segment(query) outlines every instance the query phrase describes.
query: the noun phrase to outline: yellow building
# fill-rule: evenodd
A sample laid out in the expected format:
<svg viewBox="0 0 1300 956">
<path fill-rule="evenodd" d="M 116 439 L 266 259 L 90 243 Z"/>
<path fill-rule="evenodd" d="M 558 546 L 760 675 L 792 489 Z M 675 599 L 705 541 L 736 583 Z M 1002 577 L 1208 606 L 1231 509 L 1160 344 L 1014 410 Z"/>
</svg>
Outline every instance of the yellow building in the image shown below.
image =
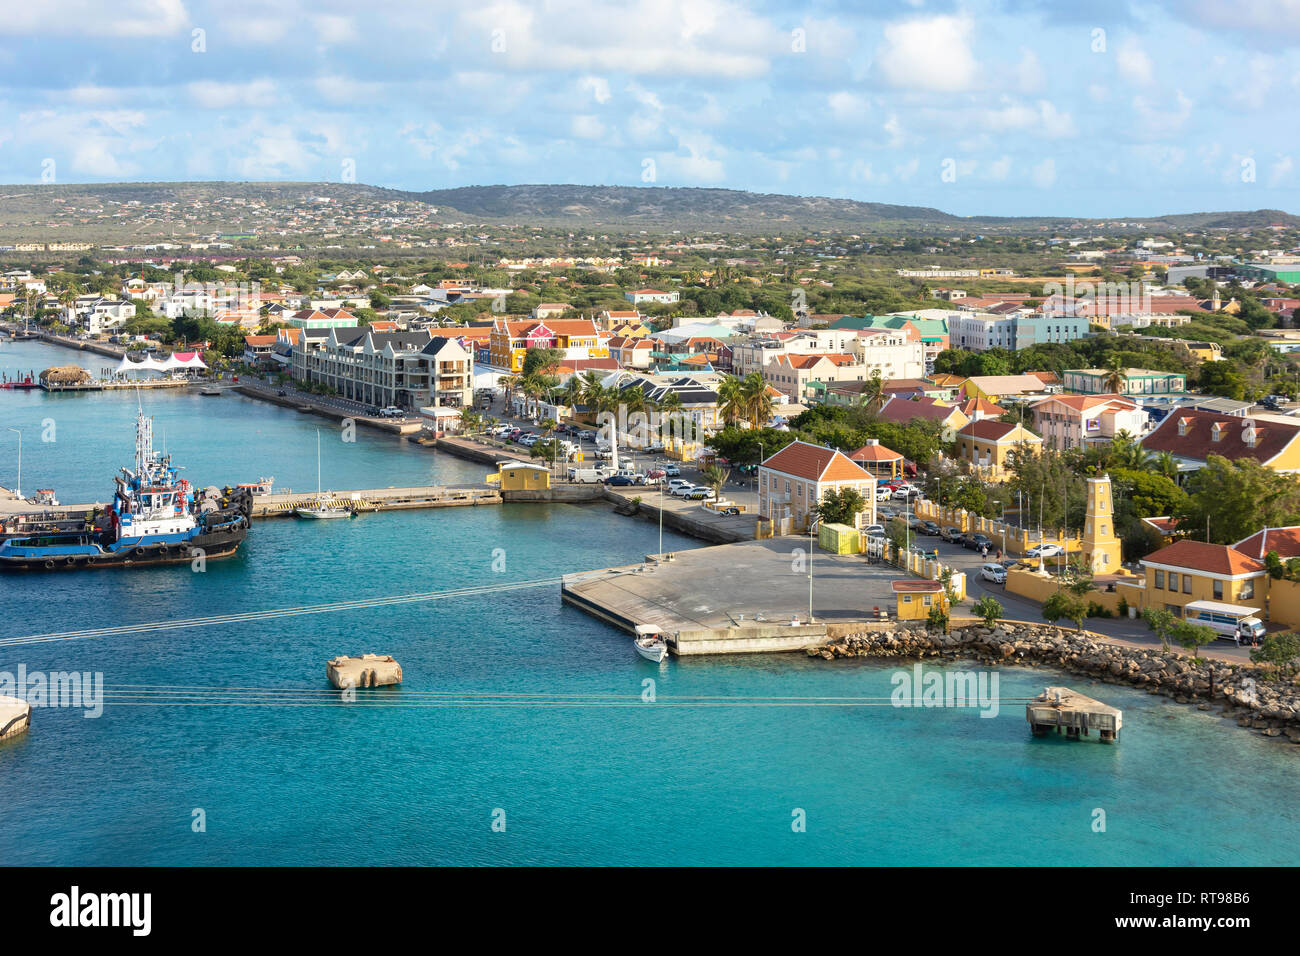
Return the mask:
<svg viewBox="0 0 1300 956">
<path fill-rule="evenodd" d="M 1185 605 L 1194 601 L 1207 601 L 1265 607 L 1269 578 L 1264 565 L 1232 547 L 1182 539 L 1141 559 L 1145 574 L 1144 607 L 1163 608 L 1182 617 Z"/>
<path fill-rule="evenodd" d="M 1111 484 L 1108 476 L 1087 479 L 1088 494 L 1081 552 L 1086 566 L 1095 574 L 1112 574 L 1121 568 L 1121 542 L 1116 535 L 1113 521 L 1114 515 Z"/>
<path fill-rule="evenodd" d="M 1041 450 L 1042 440 L 1018 423 L 1007 423 L 992 419 L 972 421 L 956 433 L 957 455 L 970 462 L 976 474 L 989 480 L 997 481 L 1006 477 L 1008 460 L 1012 451 L 1020 447 L 1037 453 Z"/>
<path fill-rule="evenodd" d="M 498 484 L 500 491 L 537 490 L 549 489 L 551 476 L 549 469 L 544 465 L 519 461 L 507 461 L 499 463 L 498 472 L 488 475 L 485 480 L 489 484 Z"/>
<path fill-rule="evenodd" d="M 890 584 L 896 599 L 896 615 L 899 620 L 923 620 L 928 618 L 932 608 L 936 605 L 946 609 L 947 601 L 941 581 L 915 579 L 894 581 Z"/>
</svg>

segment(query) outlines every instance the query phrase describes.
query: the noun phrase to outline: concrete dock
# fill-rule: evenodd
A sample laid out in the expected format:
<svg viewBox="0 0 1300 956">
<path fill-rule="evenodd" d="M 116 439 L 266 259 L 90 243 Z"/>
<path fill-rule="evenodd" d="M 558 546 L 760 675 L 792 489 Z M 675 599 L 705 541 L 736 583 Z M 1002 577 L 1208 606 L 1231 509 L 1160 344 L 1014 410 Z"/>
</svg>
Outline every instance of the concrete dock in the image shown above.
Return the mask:
<svg viewBox="0 0 1300 956">
<path fill-rule="evenodd" d="M 5 695 L 0 695 L 0 741 L 27 732 L 30 726 L 31 705 L 23 699 Z"/>
<path fill-rule="evenodd" d="M 1026 705 L 1026 718 L 1035 737 L 1050 734 L 1054 728 L 1058 735 L 1064 729 L 1067 737 L 1074 739 L 1089 735 L 1090 730 L 1096 730 L 1102 742 L 1110 743 L 1118 740 L 1122 722 L 1122 711 L 1065 687 L 1048 687 L 1035 701 Z"/>
<path fill-rule="evenodd" d="M 327 678 L 334 687 L 340 689 L 397 685 L 402 683 L 403 673 L 401 667 L 391 655 L 380 655 L 368 653 L 357 657 L 343 656 L 337 657 L 327 662 Z"/>
<path fill-rule="evenodd" d="M 349 508 L 359 512 L 486 505 L 501 504 L 501 493 L 496 489 L 488 487 L 449 488 L 441 486 L 419 486 L 415 487 L 330 491 L 321 493 L 277 493 L 253 497 L 253 518 L 290 517 L 296 508 L 329 507 Z"/>
<path fill-rule="evenodd" d="M 903 575 L 889 565 L 869 564 L 862 555 L 834 555 L 819 549 L 813 555 L 813 623 L 809 623 L 808 539 L 787 537 L 688 550 L 662 556 L 648 556 L 643 563 L 564 576 L 561 588 L 561 600 L 632 634 L 638 625 L 652 625 L 665 635 L 674 655 L 795 651 L 824 643 L 848 624 L 878 621 L 877 611 L 893 618 L 894 601 L 890 583 Z"/>
</svg>

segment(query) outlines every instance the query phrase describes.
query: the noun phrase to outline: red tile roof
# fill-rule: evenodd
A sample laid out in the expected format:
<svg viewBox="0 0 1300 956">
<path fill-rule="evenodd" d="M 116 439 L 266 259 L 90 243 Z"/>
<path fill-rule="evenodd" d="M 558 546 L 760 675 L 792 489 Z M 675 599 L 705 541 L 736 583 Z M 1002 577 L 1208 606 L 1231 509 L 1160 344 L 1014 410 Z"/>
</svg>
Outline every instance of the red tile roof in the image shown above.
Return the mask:
<svg viewBox="0 0 1300 956">
<path fill-rule="evenodd" d="M 1231 547 L 1184 539 L 1146 556 L 1141 562 L 1145 565 L 1162 565 L 1206 573 L 1228 576 L 1254 573 L 1265 570 L 1264 564 Z"/>
<path fill-rule="evenodd" d="M 991 441 L 1003 441 L 1020 426 L 1015 423 L 1009 423 L 998 421 L 994 419 L 984 419 L 977 421 L 973 421 L 958 431 L 956 435 Z M 1022 440 L 1026 441 L 1035 441 L 1040 439 L 1030 433 L 1031 437 Z"/>
<path fill-rule="evenodd" d="M 1229 459 L 1252 458 L 1264 464 L 1280 454 L 1300 435 L 1300 424 L 1293 425 L 1273 420 L 1261 421 L 1187 408 L 1176 408 L 1140 443 L 1145 450 L 1155 452 L 1167 452 L 1183 458 L 1204 461 L 1209 455 L 1218 455 Z M 1247 423 L 1252 421 L 1254 426 L 1254 447 L 1244 440 Z M 1214 437 L 1215 424 L 1220 425 L 1218 441 Z M 1180 434 L 1180 423 L 1185 423 L 1185 434 Z"/>
<path fill-rule="evenodd" d="M 944 422 L 955 412 L 960 411 L 955 406 L 942 403 L 930 397 L 923 397 L 912 399 L 895 396 L 889 399 L 881 408 L 878 416 L 881 420 L 898 423 L 921 419 Z"/>
<path fill-rule="evenodd" d="M 1293 557 L 1300 557 L 1300 525 L 1282 528 L 1270 528 L 1259 532 L 1235 544 L 1234 549 L 1254 559 L 1262 561 L 1270 551 L 1276 551 L 1281 559 L 1286 560 Z"/>
<path fill-rule="evenodd" d="M 939 581 L 915 579 L 916 580 L 896 580 L 890 583 L 892 590 L 896 593 L 936 593 L 943 590 L 943 584 Z"/>
<path fill-rule="evenodd" d="M 868 444 L 850 453 L 849 458 L 856 462 L 880 462 L 901 460 L 904 456 L 882 445 L 876 444 Z"/>
<path fill-rule="evenodd" d="M 830 482 L 847 481 L 873 481 L 873 477 L 839 451 L 797 440 L 763 462 L 763 467 L 806 480 Z"/>
</svg>

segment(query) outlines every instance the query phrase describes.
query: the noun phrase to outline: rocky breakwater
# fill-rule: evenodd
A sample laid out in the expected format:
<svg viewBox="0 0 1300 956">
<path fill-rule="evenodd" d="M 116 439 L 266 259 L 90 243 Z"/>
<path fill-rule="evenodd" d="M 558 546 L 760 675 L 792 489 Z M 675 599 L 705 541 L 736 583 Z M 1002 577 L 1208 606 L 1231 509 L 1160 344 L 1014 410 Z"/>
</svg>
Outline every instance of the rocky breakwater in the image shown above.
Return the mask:
<svg viewBox="0 0 1300 956">
<path fill-rule="evenodd" d="M 1300 686 L 1256 665 L 1192 659 L 1176 652 L 1117 645 L 1094 633 L 1074 631 L 1053 626 L 1001 622 L 990 627 L 981 623 L 954 626 L 948 634 L 927 631 L 923 625 L 864 626 L 827 644 L 807 650 L 808 656 L 829 659 L 854 657 L 908 659 L 947 658 L 974 659 L 987 666 L 1044 665 L 1106 682 L 1141 688 L 1208 711 L 1217 709 L 1241 726 L 1270 737 L 1283 737 L 1300 745 Z"/>
</svg>

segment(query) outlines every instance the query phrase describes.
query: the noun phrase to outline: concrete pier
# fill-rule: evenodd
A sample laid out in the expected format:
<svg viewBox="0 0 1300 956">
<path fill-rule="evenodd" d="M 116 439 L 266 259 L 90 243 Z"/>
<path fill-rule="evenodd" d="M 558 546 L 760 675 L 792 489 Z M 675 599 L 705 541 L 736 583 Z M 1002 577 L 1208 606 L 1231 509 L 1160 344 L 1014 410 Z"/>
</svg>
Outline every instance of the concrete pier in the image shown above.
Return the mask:
<svg viewBox="0 0 1300 956">
<path fill-rule="evenodd" d="M 0 695 L 0 740 L 20 735 L 26 732 L 30 726 L 31 705 L 26 701 L 12 696 Z"/>
<path fill-rule="evenodd" d="M 403 675 L 401 667 L 391 655 L 380 655 L 368 653 L 357 657 L 341 656 L 327 661 L 327 677 L 333 686 L 340 689 L 351 688 L 363 688 L 401 684 Z"/>
<path fill-rule="evenodd" d="M 492 488 L 449 488 L 441 486 L 418 486 L 402 488 L 365 489 L 333 491 L 319 493 L 274 493 L 253 498 L 253 518 L 291 517 L 297 507 L 307 508 L 323 506 L 348 508 L 361 512 L 501 504 L 501 492 Z"/>
<path fill-rule="evenodd" d="M 1048 687 L 1035 701 L 1026 705 L 1026 716 L 1034 736 L 1050 734 L 1054 728 L 1058 735 L 1064 730 L 1067 737 L 1074 739 L 1089 735 L 1090 730 L 1097 730 L 1101 742 L 1110 743 L 1117 741 L 1122 724 L 1122 712 L 1118 709 L 1104 704 L 1094 699 L 1065 687 Z"/>
</svg>

